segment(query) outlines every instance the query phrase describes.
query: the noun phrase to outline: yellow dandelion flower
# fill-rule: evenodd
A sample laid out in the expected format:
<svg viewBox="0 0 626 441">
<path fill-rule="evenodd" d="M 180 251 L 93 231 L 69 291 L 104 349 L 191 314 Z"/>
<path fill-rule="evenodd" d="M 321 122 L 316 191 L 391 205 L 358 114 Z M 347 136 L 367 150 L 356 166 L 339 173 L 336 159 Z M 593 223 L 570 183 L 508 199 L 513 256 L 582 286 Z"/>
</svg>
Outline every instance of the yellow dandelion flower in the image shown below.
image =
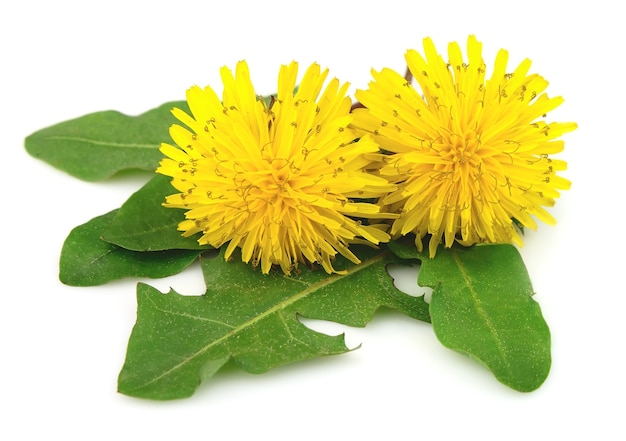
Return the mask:
<svg viewBox="0 0 626 441">
<path fill-rule="evenodd" d="M 504 49 L 498 52 L 491 77 L 486 79 L 487 68 L 482 57 L 482 44 L 470 35 L 467 44 L 467 62 L 457 42 L 449 44 L 447 62 L 438 54 L 430 38 L 424 39 L 425 58 L 415 50 L 406 51 L 406 60 L 410 73 L 406 78 L 390 69 L 372 73 L 374 79 L 367 90 L 357 90 L 356 97 L 365 108 L 356 110 L 353 124 L 363 133 L 372 133 L 382 149 L 390 153 L 379 173 L 398 185 L 397 189 L 384 196 L 380 202 L 388 211 L 399 213 L 391 228 L 392 237 L 415 233 L 417 246 L 421 250 L 423 236 L 431 234 L 429 249 L 432 258 L 441 241 L 449 248 L 457 241 L 465 245 L 483 242 L 523 244 L 515 222 L 532 229 L 536 228 L 535 218 L 551 225 L 556 220 L 544 209 L 553 205 L 561 190 L 569 189 L 570 182 L 556 173 L 566 169 L 566 162 L 550 157 L 564 149 L 564 142 L 556 138 L 576 128 L 576 123 L 548 123 L 543 118 L 564 101 L 561 97 L 549 98 L 544 92 L 549 82 L 537 74 L 528 74 L 531 63 L 527 58 L 512 72 L 507 72 L 508 53 Z M 411 75 L 419 87 L 414 88 Z"/>
<path fill-rule="evenodd" d="M 192 87 L 186 94 L 191 115 L 174 108 L 173 113 L 187 128 L 175 123 L 169 133 L 177 146 L 163 144 L 161 150 L 165 156 L 156 172 L 172 177 L 172 184 L 180 193 L 167 197 L 165 206 L 186 209 L 186 220 L 178 225 L 184 236 L 199 235 L 199 243 L 219 247 L 228 242 L 225 254 L 228 259 L 237 247 L 241 247 L 242 261 L 260 265 L 263 273 L 269 273 L 272 264 L 278 264 L 287 275 L 299 263 L 319 263 L 329 273 L 334 271 L 331 261 L 338 252 L 356 264 L 360 261 L 347 247 L 352 242 L 380 243 L 390 238 L 381 226 L 363 225 L 359 219 L 382 217 L 377 205 L 354 199 L 377 198 L 394 188 L 386 179 L 369 174 L 366 169 L 379 150 L 369 135 L 358 139 L 352 127 L 351 100 L 346 94 L 348 86 L 332 78 L 324 88 L 328 72 L 315 63 L 307 69 L 296 91 L 297 63 L 281 66 L 277 94 L 270 102 L 255 94 L 246 61 L 237 63 L 235 75 L 226 67 L 222 68 L 223 96 L 221 100 L 211 88 Z"/>
</svg>

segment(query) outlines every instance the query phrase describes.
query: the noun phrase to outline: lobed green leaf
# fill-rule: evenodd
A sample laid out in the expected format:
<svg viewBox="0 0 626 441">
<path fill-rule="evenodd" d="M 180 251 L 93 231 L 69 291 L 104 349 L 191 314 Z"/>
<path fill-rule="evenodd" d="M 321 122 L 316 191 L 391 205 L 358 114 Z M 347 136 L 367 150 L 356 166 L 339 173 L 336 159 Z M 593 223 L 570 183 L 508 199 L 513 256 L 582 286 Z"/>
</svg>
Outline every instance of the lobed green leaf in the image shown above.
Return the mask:
<svg viewBox="0 0 626 441">
<path fill-rule="evenodd" d="M 252 373 L 261 373 L 278 366 L 315 357 L 348 352 L 343 336 L 330 336 L 310 330 L 298 320 L 299 316 L 333 321 L 352 326 L 365 326 L 378 308 L 384 306 L 394 308 L 417 317 L 428 318 L 428 306 L 422 298 L 411 297 L 396 289 L 386 271 L 387 264 L 399 262 L 388 250 L 368 251 L 360 265 L 352 265 L 340 257 L 335 264 L 337 268 L 347 268 L 347 275 L 329 275 L 320 270 L 302 269 L 299 274 L 288 277 L 276 271 L 266 275 L 239 261 L 226 262 L 222 256 L 211 260 L 201 259 L 207 287 L 206 294 L 198 297 L 182 296 L 173 291 L 165 295 L 147 285 L 139 284 L 137 294 L 138 308 L 137 321 L 130 337 L 125 362 L 118 379 L 118 390 L 126 395 L 161 400 L 184 398 L 192 395 L 200 383 L 209 379 L 231 358 L 240 368 Z"/>
<path fill-rule="evenodd" d="M 78 178 L 88 181 L 97 181 L 105 179 L 122 170 L 133 169 L 154 170 L 163 156 L 159 150 L 161 143 L 169 140 L 169 127 L 176 121 L 170 112 L 173 107 L 188 109 L 185 101 L 168 102 L 139 116 L 128 116 L 116 111 L 103 111 L 89 114 L 42 129 L 25 138 L 25 148 L 29 154 Z"/>
<path fill-rule="evenodd" d="M 176 250 L 156 252 L 142 252 L 130 251 L 101 240 L 101 233 L 110 223 L 117 213 L 116 209 L 104 215 L 99 216 L 73 229 L 65 240 L 61 252 L 59 278 L 64 284 L 75 286 L 95 286 L 126 277 L 138 277 L 161 278 L 178 273 L 190 265 L 200 254 L 201 250 Z"/>
<path fill-rule="evenodd" d="M 479 245 L 468 248 L 456 247 L 449 249 L 439 249 L 435 258 L 431 259 L 416 250 L 414 245 L 403 241 L 389 245 L 402 258 L 417 258 L 422 261 L 418 279 L 419 285 L 433 287 L 430 309 L 433 328 L 437 337 L 445 347 L 467 354 L 487 366 L 499 381 L 518 391 L 531 391 L 537 389 L 547 378 L 551 364 L 551 340 L 549 328 L 542 315 L 539 304 L 532 298 L 533 292 L 530 279 L 521 257 L 515 247 L 507 244 Z"/>
</svg>

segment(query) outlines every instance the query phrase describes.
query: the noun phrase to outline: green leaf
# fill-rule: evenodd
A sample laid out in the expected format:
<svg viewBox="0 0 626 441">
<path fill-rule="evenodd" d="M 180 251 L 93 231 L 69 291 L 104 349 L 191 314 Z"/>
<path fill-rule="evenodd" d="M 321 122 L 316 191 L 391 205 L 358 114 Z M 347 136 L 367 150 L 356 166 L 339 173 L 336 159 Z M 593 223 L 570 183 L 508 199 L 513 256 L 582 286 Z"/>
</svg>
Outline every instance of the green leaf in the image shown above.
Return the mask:
<svg viewBox="0 0 626 441">
<path fill-rule="evenodd" d="M 299 274 L 288 278 L 276 270 L 266 275 L 239 261 L 238 254 L 231 263 L 224 261 L 223 256 L 211 260 L 201 259 L 208 289 L 205 295 L 196 297 L 180 295 L 173 291 L 163 294 L 147 285 L 139 284 L 137 292 L 138 308 L 137 321 L 130 337 L 125 362 L 118 379 L 118 390 L 126 395 L 161 400 L 176 399 L 191 396 L 202 381 L 209 380 L 229 359 L 248 372 L 261 373 L 278 366 L 310 358 L 348 352 L 343 336 L 330 336 L 310 330 L 298 320 L 299 316 L 336 321 L 351 326 L 365 326 L 379 307 L 384 306 L 398 309 L 414 316 L 428 317 L 427 305 L 422 298 L 411 297 L 396 289 L 385 268 L 390 263 L 397 263 L 398 259 L 387 250 L 356 253 L 364 257 L 360 265 L 349 264 L 342 258 L 337 259 L 334 266 L 347 269 L 348 275 L 329 275 L 320 270 L 302 269 Z"/>
<path fill-rule="evenodd" d="M 111 221 L 115 217 L 117 209 L 105 214 L 73 229 L 65 240 L 61 253 L 59 279 L 65 284 L 75 286 L 92 286 L 104 284 L 110 281 L 130 276 L 139 277 L 161 278 L 178 273 L 190 265 L 199 255 L 201 251 L 176 250 L 159 252 L 137 252 L 124 249 L 103 241 L 100 237 L 102 231 Z"/>
<path fill-rule="evenodd" d="M 212 249 L 211 247 L 198 245 L 197 237 L 183 237 L 181 232 L 177 230 L 177 226 L 184 218 L 184 210 L 164 207 L 165 197 L 178 192 L 170 183 L 171 178 L 161 175 L 155 174 L 155 176 L 124 203 L 110 225 L 103 233 L 103 239 L 111 243 L 130 250 L 139 251 L 156 251 L 176 249 L 196 250 L 201 249 Z"/>
<path fill-rule="evenodd" d="M 396 240 L 389 242 L 388 247 L 394 254 L 402 259 L 418 260 L 421 261 L 428 259 L 428 252 L 424 253 L 425 252 L 418 251 L 413 240 L 408 236 L 406 236 Z M 426 251 L 429 249 L 426 245 Z"/>
<path fill-rule="evenodd" d="M 439 249 L 435 258 L 430 259 L 418 252 L 414 246 L 402 242 L 391 245 L 395 253 L 405 258 L 420 258 L 422 262 L 418 278 L 419 285 L 433 287 L 430 311 L 434 331 L 441 343 L 448 348 L 464 353 L 486 365 L 501 382 L 519 391 L 531 391 L 537 389 L 547 378 L 551 363 L 550 347 L 551 343 L 550 332 L 541 312 L 539 304 L 532 298 L 533 291 L 527 271 L 518 250 L 510 244 L 480 245 L 468 248 L 456 247 L 449 249 Z"/>
<path fill-rule="evenodd" d="M 122 170 L 129 169 L 155 170 L 163 155 L 159 152 L 160 143 L 169 141 L 169 128 L 175 119 L 170 112 L 174 106 L 185 110 L 189 109 L 185 101 L 168 102 L 139 116 L 128 116 L 116 111 L 101 111 L 63 122 L 36 132 L 26 138 L 25 147 L 28 153 L 78 178 L 88 181 L 97 181 L 105 179 Z"/>
</svg>

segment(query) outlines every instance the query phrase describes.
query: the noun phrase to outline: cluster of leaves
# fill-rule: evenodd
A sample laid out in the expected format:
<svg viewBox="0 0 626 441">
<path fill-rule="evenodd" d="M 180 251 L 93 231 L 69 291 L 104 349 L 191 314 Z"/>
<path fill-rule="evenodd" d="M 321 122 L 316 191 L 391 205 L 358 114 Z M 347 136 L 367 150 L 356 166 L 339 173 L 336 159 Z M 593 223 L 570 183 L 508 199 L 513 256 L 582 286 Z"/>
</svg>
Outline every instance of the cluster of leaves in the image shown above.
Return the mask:
<svg viewBox="0 0 626 441">
<path fill-rule="evenodd" d="M 176 229 L 184 211 L 164 208 L 161 204 L 172 191 L 168 178 L 156 174 L 118 209 L 93 219 L 70 232 L 61 251 L 59 278 L 63 283 L 75 286 L 92 286 L 127 277 L 161 278 L 181 272 L 199 258 L 207 291 L 201 296 L 184 296 L 172 290 L 165 294 L 141 282 L 137 287 L 138 312 L 118 381 L 118 390 L 126 395 L 161 400 L 189 397 L 203 381 L 207 381 L 229 361 L 246 371 L 259 374 L 280 365 L 321 356 L 349 352 L 342 335 L 332 337 L 306 328 L 299 317 L 327 320 L 355 327 L 364 327 L 380 307 L 393 308 L 417 320 L 431 322 L 436 336 L 445 347 L 470 355 L 491 370 L 499 381 L 519 391 L 531 391 L 542 385 L 550 369 L 550 333 L 537 303 L 532 298 L 533 291 L 525 266 L 516 248 L 510 245 L 487 245 L 441 249 L 433 260 L 417 251 L 412 239 L 394 241 L 378 249 L 358 249 L 363 261 L 357 266 L 339 257 L 334 267 L 347 270 L 347 275 L 327 274 L 323 271 L 305 268 L 290 278 L 277 271 L 266 275 L 241 262 L 238 256 L 227 262 L 220 251 L 199 246 L 194 238 L 183 238 Z M 91 114 L 38 131 L 25 140 L 27 152 L 81 179 L 91 181 L 102 180 L 124 169 L 155 169 L 161 157 L 158 148 L 172 122 L 171 107 L 186 108 L 185 102 L 167 103 L 135 118 L 112 111 Z M 397 290 L 386 268 L 390 265 L 421 265 L 416 283 L 433 289 L 430 303 Z"/>
</svg>

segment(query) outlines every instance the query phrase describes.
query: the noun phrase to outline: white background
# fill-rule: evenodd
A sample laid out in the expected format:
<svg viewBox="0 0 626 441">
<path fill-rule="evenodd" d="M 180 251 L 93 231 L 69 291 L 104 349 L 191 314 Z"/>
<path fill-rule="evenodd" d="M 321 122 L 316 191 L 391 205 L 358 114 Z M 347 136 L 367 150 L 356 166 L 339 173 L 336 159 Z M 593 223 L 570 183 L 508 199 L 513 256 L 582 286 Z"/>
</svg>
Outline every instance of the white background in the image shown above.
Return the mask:
<svg viewBox="0 0 626 441">
<path fill-rule="evenodd" d="M 616 2 L 379 1 L 332 1 L 110 2 L 24 1 L 0 5 L 0 104 L 2 135 L 1 177 L 2 291 L 0 303 L 0 403 L 0 438 L 8 440 L 193 439 L 426 439 L 537 440 L 570 439 L 625 440 L 624 323 L 624 149 L 624 28 Z M 296 59 L 304 66 L 315 60 L 355 88 L 366 88 L 371 68 L 391 67 L 403 72 L 403 53 L 408 48 L 421 49 L 421 39 L 429 35 L 443 52 L 449 40 L 463 43 L 471 32 L 484 42 L 484 56 L 488 65 L 500 47 L 509 49 L 511 69 L 528 56 L 533 62 L 533 70 L 550 80 L 549 95 L 564 95 L 566 102 L 548 117 L 560 121 L 577 121 L 580 129 L 565 136 L 568 170 L 562 174 L 574 182 L 551 211 L 560 223 L 528 233 L 521 251 L 553 338 L 553 364 L 550 376 L 540 390 L 524 395 L 499 384 L 485 368 L 439 345 L 430 326 L 392 312 L 380 313 L 366 329 L 325 328 L 337 333 L 346 330 L 348 344 L 363 347 L 348 354 L 295 364 L 257 376 L 237 371 L 219 374 L 189 399 L 162 403 L 129 398 L 116 392 L 116 381 L 135 316 L 135 278 L 89 289 L 64 286 L 58 280 L 58 257 L 63 241 L 71 228 L 119 206 L 143 181 L 135 176 L 118 177 L 103 183 L 83 183 L 25 154 L 22 139 L 36 130 L 91 112 L 112 109 L 136 115 L 167 101 L 182 99 L 188 86 L 210 84 L 220 89 L 219 68 L 247 58 L 258 93 L 273 93 L 279 65 Z M 198 267 L 176 278 L 149 282 L 164 292 L 171 286 L 183 293 L 198 294 L 204 290 Z"/>
</svg>

